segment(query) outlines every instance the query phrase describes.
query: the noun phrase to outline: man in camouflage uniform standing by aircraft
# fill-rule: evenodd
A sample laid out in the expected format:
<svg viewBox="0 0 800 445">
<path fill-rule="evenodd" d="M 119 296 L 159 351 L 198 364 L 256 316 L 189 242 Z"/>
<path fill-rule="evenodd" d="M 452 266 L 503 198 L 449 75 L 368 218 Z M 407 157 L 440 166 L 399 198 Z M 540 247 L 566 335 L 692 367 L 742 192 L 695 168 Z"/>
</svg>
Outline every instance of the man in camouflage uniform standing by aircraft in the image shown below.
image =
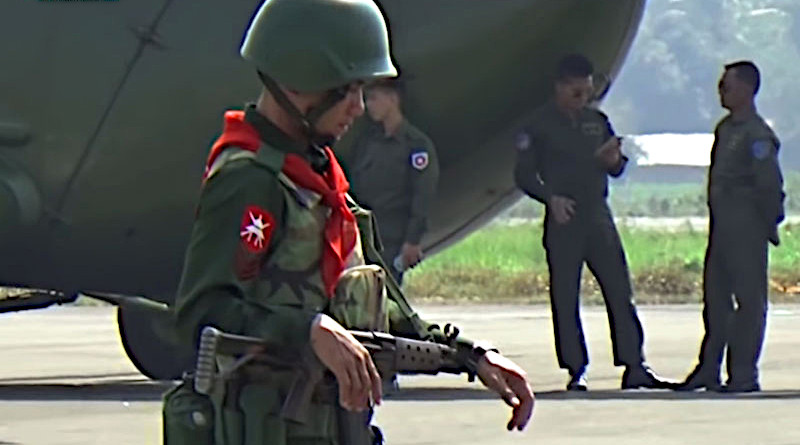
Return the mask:
<svg viewBox="0 0 800 445">
<path fill-rule="evenodd" d="M 706 254 L 704 275 L 703 314 L 705 333 L 701 346 L 698 365 L 679 388 L 683 390 L 705 389 L 732 392 L 752 392 L 760 390 L 758 364 L 766 327 L 768 248 L 769 243 L 779 245 L 777 226 L 784 219 L 783 198 L 783 181 L 778 159 L 779 140 L 757 111 L 754 101 L 760 86 L 760 73 L 752 62 L 742 61 L 727 65 L 718 86 L 722 106 L 731 112 L 717 124 L 711 155 L 708 189 L 708 202 L 710 210 L 710 232 Z M 727 381 L 725 386 L 721 385 L 720 375 L 723 355 L 727 346 Z"/>
<path fill-rule="evenodd" d="M 317 388 L 304 424 L 282 418 L 279 411 L 295 373 L 262 365 L 246 366 L 239 378 L 226 383 L 225 395 L 214 399 L 216 444 L 239 445 L 368 445 L 381 439 L 368 424 L 372 405 L 381 403 L 381 379 L 368 351 L 332 315 L 330 304 L 349 270 L 367 267 L 364 262 L 381 263 L 370 228 L 370 214 L 347 198 L 348 183 L 330 147 L 363 112 L 363 83 L 397 75 L 390 57 L 387 28 L 379 9 L 372 0 L 267 0 L 255 15 L 241 49 L 242 56 L 255 67 L 265 88 L 256 104 L 249 105 L 244 112 L 227 112 L 224 131 L 212 148 L 176 303 L 178 328 L 195 345 L 201 328 L 210 325 L 229 333 L 257 337 L 294 351 L 309 351 L 330 373 L 335 395 L 328 395 L 330 386 Z M 457 349 L 458 371 L 475 374 L 514 409 L 507 429 L 524 429 L 533 411 L 533 395 L 523 370 L 491 348 L 479 346 L 422 321 L 389 279 L 386 306 L 389 332 L 398 335 L 447 343 Z M 357 424 L 359 440 L 342 443 L 343 413 L 366 413 L 366 421 Z M 177 422 L 190 422 L 193 416 L 178 416 Z M 376 266 L 376 276 L 386 273 Z"/>
</svg>

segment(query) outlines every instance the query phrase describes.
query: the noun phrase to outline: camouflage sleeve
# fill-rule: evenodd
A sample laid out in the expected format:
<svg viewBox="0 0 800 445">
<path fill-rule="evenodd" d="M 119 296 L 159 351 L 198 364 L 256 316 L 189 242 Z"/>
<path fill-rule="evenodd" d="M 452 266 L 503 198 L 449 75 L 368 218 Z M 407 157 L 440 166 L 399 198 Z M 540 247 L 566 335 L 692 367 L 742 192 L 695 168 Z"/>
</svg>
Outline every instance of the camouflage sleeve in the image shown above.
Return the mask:
<svg viewBox="0 0 800 445">
<path fill-rule="evenodd" d="M 394 335 L 423 340 L 435 341 L 439 343 L 447 343 L 457 348 L 459 361 L 463 365 L 459 368 L 450 371 L 459 373 L 464 372 L 474 373 L 475 358 L 473 342 L 461 335 L 453 336 L 451 332 L 446 333 L 438 326 L 422 320 L 406 299 L 401 289 L 394 280 L 376 247 L 377 237 L 374 231 L 375 223 L 371 216 L 363 218 L 357 218 L 362 241 L 363 252 L 368 263 L 379 265 L 385 270 L 388 278 L 386 282 L 388 299 L 386 311 L 389 319 L 389 332 Z M 363 210 L 356 206 L 352 207 L 355 214 L 362 215 Z"/>
<path fill-rule="evenodd" d="M 305 313 L 294 307 L 253 304 L 259 266 L 271 249 L 281 238 L 281 226 L 284 214 L 284 196 L 277 179 L 273 174 L 249 161 L 233 161 L 207 182 L 203 189 L 192 231 L 176 302 L 176 324 L 183 338 L 195 345 L 202 326 L 212 325 L 226 332 L 254 336 L 298 347 L 307 343 L 311 321 L 316 314 Z"/>
<path fill-rule="evenodd" d="M 516 186 L 529 196 L 545 205 L 549 202 L 552 192 L 548 186 L 541 178 L 541 152 L 544 148 L 541 139 L 538 135 L 535 127 L 531 127 L 522 131 L 518 134 L 515 142 L 517 153 L 516 161 L 514 171 L 514 178 Z"/>
<path fill-rule="evenodd" d="M 778 159 L 779 142 L 773 135 L 756 135 L 751 144 L 751 150 L 758 203 L 760 210 L 771 230 L 784 219 L 783 196 L 783 180 Z"/>
<path fill-rule="evenodd" d="M 411 150 L 409 159 L 410 167 L 411 205 L 409 218 L 406 229 L 406 242 L 410 244 L 419 244 L 427 228 L 427 221 L 431 206 L 435 197 L 439 176 L 439 169 L 437 153 L 433 144 L 430 140 L 425 140 L 424 143 Z"/>
</svg>

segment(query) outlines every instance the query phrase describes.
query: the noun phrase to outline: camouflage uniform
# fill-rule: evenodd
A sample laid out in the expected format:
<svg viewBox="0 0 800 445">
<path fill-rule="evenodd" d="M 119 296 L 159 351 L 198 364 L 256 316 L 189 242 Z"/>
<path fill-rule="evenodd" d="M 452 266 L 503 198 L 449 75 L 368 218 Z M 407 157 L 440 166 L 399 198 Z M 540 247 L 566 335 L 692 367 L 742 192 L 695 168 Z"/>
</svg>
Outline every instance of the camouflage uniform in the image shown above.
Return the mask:
<svg viewBox="0 0 800 445">
<path fill-rule="evenodd" d="M 244 116 L 258 130 L 264 143 L 255 156 L 236 158 L 237 147 L 227 148 L 232 153 L 222 167 L 214 170 L 203 188 L 177 300 L 177 317 L 180 330 L 195 343 L 201 326 L 212 325 L 227 332 L 263 338 L 294 349 L 307 349 L 312 319 L 319 313 L 329 311 L 329 299 L 325 294 L 319 268 L 326 207 L 313 192 L 298 188 L 280 174 L 280 161 L 286 153 L 306 153 L 304 149 L 288 138 L 251 107 Z M 251 383 L 237 389 L 239 400 L 226 400 L 221 408 L 227 419 L 226 428 L 219 427 L 218 433 L 228 432 L 227 443 L 248 445 L 308 443 L 337 443 L 337 405 L 334 396 L 318 402 L 307 425 L 287 423 L 277 416 L 293 374 L 270 370 L 269 383 Z M 444 333 L 422 321 L 410 308 L 397 287 L 390 285 L 388 307 L 389 331 L 397 335 L 449 342 Z M 269 242 L 262 252 L 252 253 L 244 244 L 242 232 L 253 208 L 264 210 L 273 226 L 266 238 Z M 371 231 L 371 214 L 353 203 L 351 207 L 359 222 L 361 250 L 349 267 L 364 261 L 381 264 Z M 457 340 L 465 371 L 472 349 L 471 342 L 462 338 Z M 237 436 L 239 431 L 244 431 L 245 437 Z"/>
<path fill-rule="evenodd" d="M 268 0 L 262 4 L 249 29 L 242 48 L 242 56 L 256 67 L 264 84 L 281 108 L 306 130 L 309 146 L 291 139 L 251 106 L 244 113 L 226 112 L 225 130 L 211 152 L 176 301 L 177 326 L 188 344 L 197 345 L 199 331 L 208 324 L 228 333 L 257 337 L 296 351 L 307 351 L 313 319 L 320 313 L 329 313 L 347 328 L 365 318 L 355 306 L 352 314 L 332 306 L 330 263 L 323 261 L 331 251 L 326 229 L 331 215 L 342 214 L 341 200 L 332 205 L 326 196 L 298 185 L 284 169 L 290 160 L 300 162 L 316 179 L 322 172 L 340 178 L 332 152 L 321 146 L 313 123 L 345 97 L 341 91 L 352 83 L 397 75 L 389 54 L 387 29 L 378 7 L 370 0 Z M 329 374 L 315 390 L 307 422 L 301 423 L 283 419 L 279 412 L 296 373 L 264 365 L 247 365 L 211 397 L 214 440 L 217 445 L 257 445 L 342 444 L 343 419 L 352 418 L 339 406 L 334 377 Z M 474 347 L 470 341 L 445 335 L 439 328 L 423 322 L 409 306 L 395 283 L 388 279 L 385 324 L 392 334 L 450 344 L 457 348 L 458 370 L 473 372 L 483 349 Z M 167 395 L 164 411 L 165 444 L 208 444 L 209 422 L 201 415 L 208 401 L 184 385 Z M 365 262 L 383 265 L 376 249 L 371 214 L 351 201 L 348 205 L 357 225 L 347 225 L 347 236 L 355 235 L 356 245 L 343 267 L 357 267 Z M 328 92 L 320 104 L 303 115 L 291 103 L 279 86 L 303 92 Z M 348 440 L 347 445 L 365 445 L 372 442 L 368 417 L 354 424 L 359 441 Z M 233 122 L 248 131 L 241 143 L 221 143 L 227 136 Z M 341 197 L 337 188 L 334 200 Z"/>
</svg>

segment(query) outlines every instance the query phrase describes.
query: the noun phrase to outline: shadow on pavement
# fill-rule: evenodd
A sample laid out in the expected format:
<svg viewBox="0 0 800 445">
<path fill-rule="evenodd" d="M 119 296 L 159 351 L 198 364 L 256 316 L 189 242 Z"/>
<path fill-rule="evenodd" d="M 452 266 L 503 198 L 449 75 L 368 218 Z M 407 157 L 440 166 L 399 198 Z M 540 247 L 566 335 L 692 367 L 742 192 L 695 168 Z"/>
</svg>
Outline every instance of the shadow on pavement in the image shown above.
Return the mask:
<svg viewBox="0 0 800 445">
<path fill-rule="evenodd" d="M 800 399 L 800 390 L 768 390 L 752 393 L 722 393 L 710 391 L 684 392 L 661 390 L 595 390 L 583 392 L 553 391 L 539 392 L 535 394 L 537 399 L 544 400 L 616 400 L 730 400 L 734 399 L 749 400 L 767 400 Z"/>
<path fill-rule="evenodd" d="M 11 401 L 69 401 L 73 400 L 96 401 L 159 401 L 164 393 L 173 386 L 174 382 L 156 382 L 140 379 L 135 381 L 127 380 L 114 380 L 102 383 L 80 384 L 47 383 L 27 384 L 6 384 L 0 383 L 0 400 Z"/>
<path fill-rule="evenodd" d="M 474 400 L 497 399 L 500 397 L 489 390 L 479 388 L 439 388 L 435 387 L 429 388 L 401 388 L 399 391 L 391 394 L 385 394 L 384 398 L 388 400 L 407 401 L 437 401 L 460 400 Z"/>
<path fill-rule="evenodd" d="M 11 401 L 64 401 L 75 400 L 98 401 L 159 401 L 164 393 L 173 386 L 175 382 L 155 382 L 140 377 L 135 379 L 112 379 L 104 382 L 83 384 L 47 383 L 3 383 L 0 379 L 0 400 Z M 595 390 L 584 392 L 557 391 L 536 392 L 535 396 L 539 400 L 594 400 L 598 401 L 619 400 L 783 400 L 800 399 L 800 390 L 768 390 L 755 393 L 731 394 L 704 391 L 698 392 L 678 392 L 663 390 Z M 465 400 L 492 400 L 500 397 L 485 388 L 405 387 L 392 394 L 385 395 L 385 399 L 392 401 L 442 401 Z"/>
</svg>

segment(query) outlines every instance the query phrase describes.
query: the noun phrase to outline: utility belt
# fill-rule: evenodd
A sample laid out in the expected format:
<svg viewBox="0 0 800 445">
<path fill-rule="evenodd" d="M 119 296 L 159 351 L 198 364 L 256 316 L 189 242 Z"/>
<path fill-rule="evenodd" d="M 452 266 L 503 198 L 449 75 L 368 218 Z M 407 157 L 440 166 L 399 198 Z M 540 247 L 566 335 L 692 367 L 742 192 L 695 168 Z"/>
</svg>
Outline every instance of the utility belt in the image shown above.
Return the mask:
<svg viewBox="0 0 800 445">
<path fill-rule="evenodd" d="M 291 372 L 277 370 L 273 367 L 267 365 L 254 364 L 244 366 L 237 371 L 235 376 L 228 381 L 226 385 L 224 403 L 227 407 L 237 403 L 242 388 L 254 384 L 272 387 L 283 393 L 291 384 L 296 374 Z M 325 377 L 315 387 L 311 395 L 311 403 L 334 405 L 338 404 L 338 386 L 334 377 L 330 372 L 326 372 Z"/>
<path fill-rule="evenodd" d="M 197 392 L 189 375 L 182 383 L 165 394 L 163 415 L 164 445 L 255 445 L 245 441 L 253 434 L 243 432 L 249 427 L 248 416 L 257 417 L 264 414 L 267 423 L 271 422 L 278 428 L 283 428 L 289 441 L 294 437 L 303 437 L 304 430 L 315 430 L 314 434 L 335 422 L 335 431 L 341 444 L 356 445 L 383 444 L 382 433 L 370 423 L 372 412 L 349 412 L 340 407 L 338 401 L 338 385 L 329 370 L 313 389 L 311 401 L 315 407 L 309 415 L 309 425 L 300 425 L 279 420 L 279 410 L 299 373 L 290 367 L 278 367 L 257 362 L 250 362 L 230 367 L 230 362 L 236 362 L 240 357 L 226 357 L 215 360 L 220 370 L 224 361 L 232 371 L 225 374 L 225 378 L 215 384 L 215 389 L 208 395 Z M 373 331 L 386 331 L 388 327 L 387 300 L 385 285 L 385 273 L 382 268 L 372 265 L 362 265 L 347 269 L 342 273 L 327 312 L 346 328 Z M 253 400 L 254 394 L 263 396 L 264 404 L 272 406 L 266 414 L 253 412 L 262 408 L 258 400 Z M 301 436 L 293 436 L 293 432 L 300 431 Z M 268 425 L 262 426 L 256 428 L 268 429 Z"/>
</svg>

